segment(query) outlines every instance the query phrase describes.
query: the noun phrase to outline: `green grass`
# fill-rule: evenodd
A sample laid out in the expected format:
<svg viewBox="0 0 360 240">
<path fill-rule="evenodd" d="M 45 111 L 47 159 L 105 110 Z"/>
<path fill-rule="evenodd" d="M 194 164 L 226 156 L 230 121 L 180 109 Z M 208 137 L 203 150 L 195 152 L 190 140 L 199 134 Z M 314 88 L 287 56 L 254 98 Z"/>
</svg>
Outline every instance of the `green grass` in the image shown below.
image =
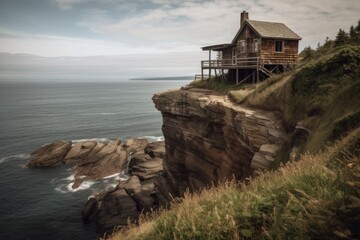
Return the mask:
<svg viewBox="0 0 360 240">
<path fill-rule="evenodd" d="M 132 226 L 115 234 L 111 239 L 238 239 L 322 239 L 355 238 L 359 237 L 360 191 L 360 159 L 359 152 L 355 152 L 344 154 L 344 146 L 354 149 L 360 141 L 360 129 L 357 129 L 345 139 L 324 151 L 316 154 L 306 154 L 297 162 L 283 166 L 278 171 L 265 173 L 254 179 L 249 180 L 246 185 L 232 181 L 204 190 L 200 193 L 186 194 L 183 199 L 174 202 L 170 210 L 164 210 L 156 214 L 143 218 L 139 226 Z M 333 164 L 339 161 L 343 164 Z"/>
<path fill-rule="evenodd" d="M 228 94 L 231 100 L 248 107 L 274 111 L 282 118 L 285 129 L 291 134 L 298 122 L 311 131 L 304 147 L 305 152 L 296 163 L 284 163 L 288 160 L 290 144 L 285 144 L 279 151 L 271 171 L 241 183 L 230 181 L 203 190 L 199 193 L 187 193 L 183 198 L 174 200 L 169 210 L 160 210 L 142 217 L 137 225 L 130 225 L 113 235 L 111 239 L 268 239 L 360 239 L 360 84 L 360 46 L 355 44 L 336 46 L 330 41 L 318 50 L 307 53 L 295 71 L 275 76 L 255 86 L 247 85 L 235 86 L 230 83 L 223 84 L 220 78 L 214 78 L 209 83 L 203 81 L 192 82 L 191 87 L 205 88 Z"/>
<path fill-rule="evenodd" d="M 321 49 L 321 55 L 317 52 L 314 53 L 314 57 L 308 59 L 300 64 L 294 72 L 286 74 L 285 76 L 270 83 L 266 81 L 260 84 L 251 94 L 247 96 L 243 104 L 250 107 L 263 109 L 272 111 L 276 111 L 281 114 L 285 127 L 289 132 L 293 131 L 296 124 L 300 122 L 304 126 L 310 130 L 309 138 L 304 150 L 317 151 L 328 142 L 338 138 L 359 125 L 360 97 L 360 46 L 344 45 L 326 50 Z"/>
</svg>

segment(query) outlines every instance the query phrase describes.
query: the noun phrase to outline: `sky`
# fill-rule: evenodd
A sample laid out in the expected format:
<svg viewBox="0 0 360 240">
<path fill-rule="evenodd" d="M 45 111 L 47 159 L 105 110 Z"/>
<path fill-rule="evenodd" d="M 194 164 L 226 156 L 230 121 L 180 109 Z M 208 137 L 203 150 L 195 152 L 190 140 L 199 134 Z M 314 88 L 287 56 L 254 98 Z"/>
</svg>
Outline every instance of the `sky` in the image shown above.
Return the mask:
<svg viewBox="0 0 360 240">
<path fill-rule="evenodd" d="M 231 42 L 240 25 L 240 13 L 244 10 L 248 11 L 250 19 L 284 23 L 303 38 L 300 44 L 300 50 L 307 46 L 316 47 L 318 42 L 322 43 L 326 37 L 334 38 L 340 27 L 346 30 L 352 25 L 356 25 L 359 19 L 360 7 L 360 0 L 202 0 L 188 0 L 182 1 L 172 0 L 22 0 L 0 0 L 0 52 L 15 54 L 29 54 L 52 59 L 61 57 L 76 58 L 81 57 L 85 65 L 87 60 L 92 61 L 95 55 L 102 61 L 107 57 L 114 57 L 124 59 L 131 57 L 139 60 L 133 62 L 141 66 L 156 68 L 159 64 L 156 59 L 173 63 L 173 67 L 183 64 L 183 68 L 188 68 L 194 71 L 200 64 L 192 65 L 206 57 L 206 53 L 201 51 L 202 46 Z M 182 59 L 173 60 L 172 54 L 183 57 L 189 60 L 186 65 Z M 143 55 L 147 55 L 148 62 L 140 61 Z M 107 58 L 110 63 L 114 60 Z"/>
</svg>

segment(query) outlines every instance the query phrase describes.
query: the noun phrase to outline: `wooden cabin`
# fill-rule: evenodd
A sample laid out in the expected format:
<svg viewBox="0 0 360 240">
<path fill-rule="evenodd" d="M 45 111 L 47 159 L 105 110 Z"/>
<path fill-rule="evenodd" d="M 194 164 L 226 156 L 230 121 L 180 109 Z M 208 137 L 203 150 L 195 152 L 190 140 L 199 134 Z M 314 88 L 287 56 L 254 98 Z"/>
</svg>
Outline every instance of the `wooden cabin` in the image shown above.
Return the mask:
<svg viewBox="0 0 360 240">
<path fill-rule="evenodd" d="M 210 79 L 213 71 L 216 76 L 221 75 L 224 80 L 235 80 L 237 84 L 246 81 L 256 82 L 260 80 L 268 77 L 275 73 L 283 72 L 291 69 L 297 64 L 298 58 L 298 43 L 302 38 L 282 23 L 259 21 L 249 20 L 249 12 L 242 11 L 240 19 L 240 28 L 231 43 L 220 44 L 202 47 L 202 50 L 209 51 L 209 59 L 201 62 L 201 79 L 207 78 Z M 212 61 L 212 51 L 217 52 L 217 58 Z M 208 76 L 203 74 L 208 71 Z"/>
</svg>

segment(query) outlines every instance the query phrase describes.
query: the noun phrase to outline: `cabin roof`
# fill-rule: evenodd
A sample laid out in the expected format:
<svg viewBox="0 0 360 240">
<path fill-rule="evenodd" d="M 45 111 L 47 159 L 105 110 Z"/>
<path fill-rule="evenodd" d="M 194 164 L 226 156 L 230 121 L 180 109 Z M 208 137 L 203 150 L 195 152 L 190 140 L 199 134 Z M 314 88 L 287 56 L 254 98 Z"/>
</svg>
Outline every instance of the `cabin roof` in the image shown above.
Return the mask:
<svg viewBox="0 0 360 240">
<path fill-rule="evenodd" d="M 245 20 L 245 22 L 236 35 L 231 43 L 235 43 L 238 37 L 246 25 L 249 25 L 260 37 L 265 38 L 285 39 L 294 40 L 299 40 L 303 39 L 284 24 L 283 23 L 271 22 L 261 21 L 249 20 Z"/>
<path fill-rule="evenodd" d="M 224 43 L 226 44 L 221 44 L 213 45 L 202 47 L 202 50 L 207 50 L 220 51 L 234 45 L 235 44 Z"/>
</svg>

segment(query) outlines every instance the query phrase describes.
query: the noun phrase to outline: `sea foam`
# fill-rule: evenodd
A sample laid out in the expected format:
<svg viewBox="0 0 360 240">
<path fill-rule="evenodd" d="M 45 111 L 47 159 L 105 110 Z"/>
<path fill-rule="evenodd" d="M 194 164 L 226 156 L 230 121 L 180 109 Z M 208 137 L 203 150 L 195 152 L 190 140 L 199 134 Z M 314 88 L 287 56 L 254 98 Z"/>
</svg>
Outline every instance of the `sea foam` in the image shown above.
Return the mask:
<svg viewBox="0 0 360 240">
<path fill-rule="evenodd" d="M 17 155 L 13 155 L 5 157 L 0 159 L 0 164 L 5 162 L 11 159 L 15 158 L 22 159 L 26 159 L 30 158 L 30 154 L 15 154 Z"/>
<path fill-rule="evenodd" d="M 142 138 L 146 139 L 150 142 L 163 141 L 164 141 L 164 137 L 162 136 L 144 136 L 139 138 Z"/>
</svg>

